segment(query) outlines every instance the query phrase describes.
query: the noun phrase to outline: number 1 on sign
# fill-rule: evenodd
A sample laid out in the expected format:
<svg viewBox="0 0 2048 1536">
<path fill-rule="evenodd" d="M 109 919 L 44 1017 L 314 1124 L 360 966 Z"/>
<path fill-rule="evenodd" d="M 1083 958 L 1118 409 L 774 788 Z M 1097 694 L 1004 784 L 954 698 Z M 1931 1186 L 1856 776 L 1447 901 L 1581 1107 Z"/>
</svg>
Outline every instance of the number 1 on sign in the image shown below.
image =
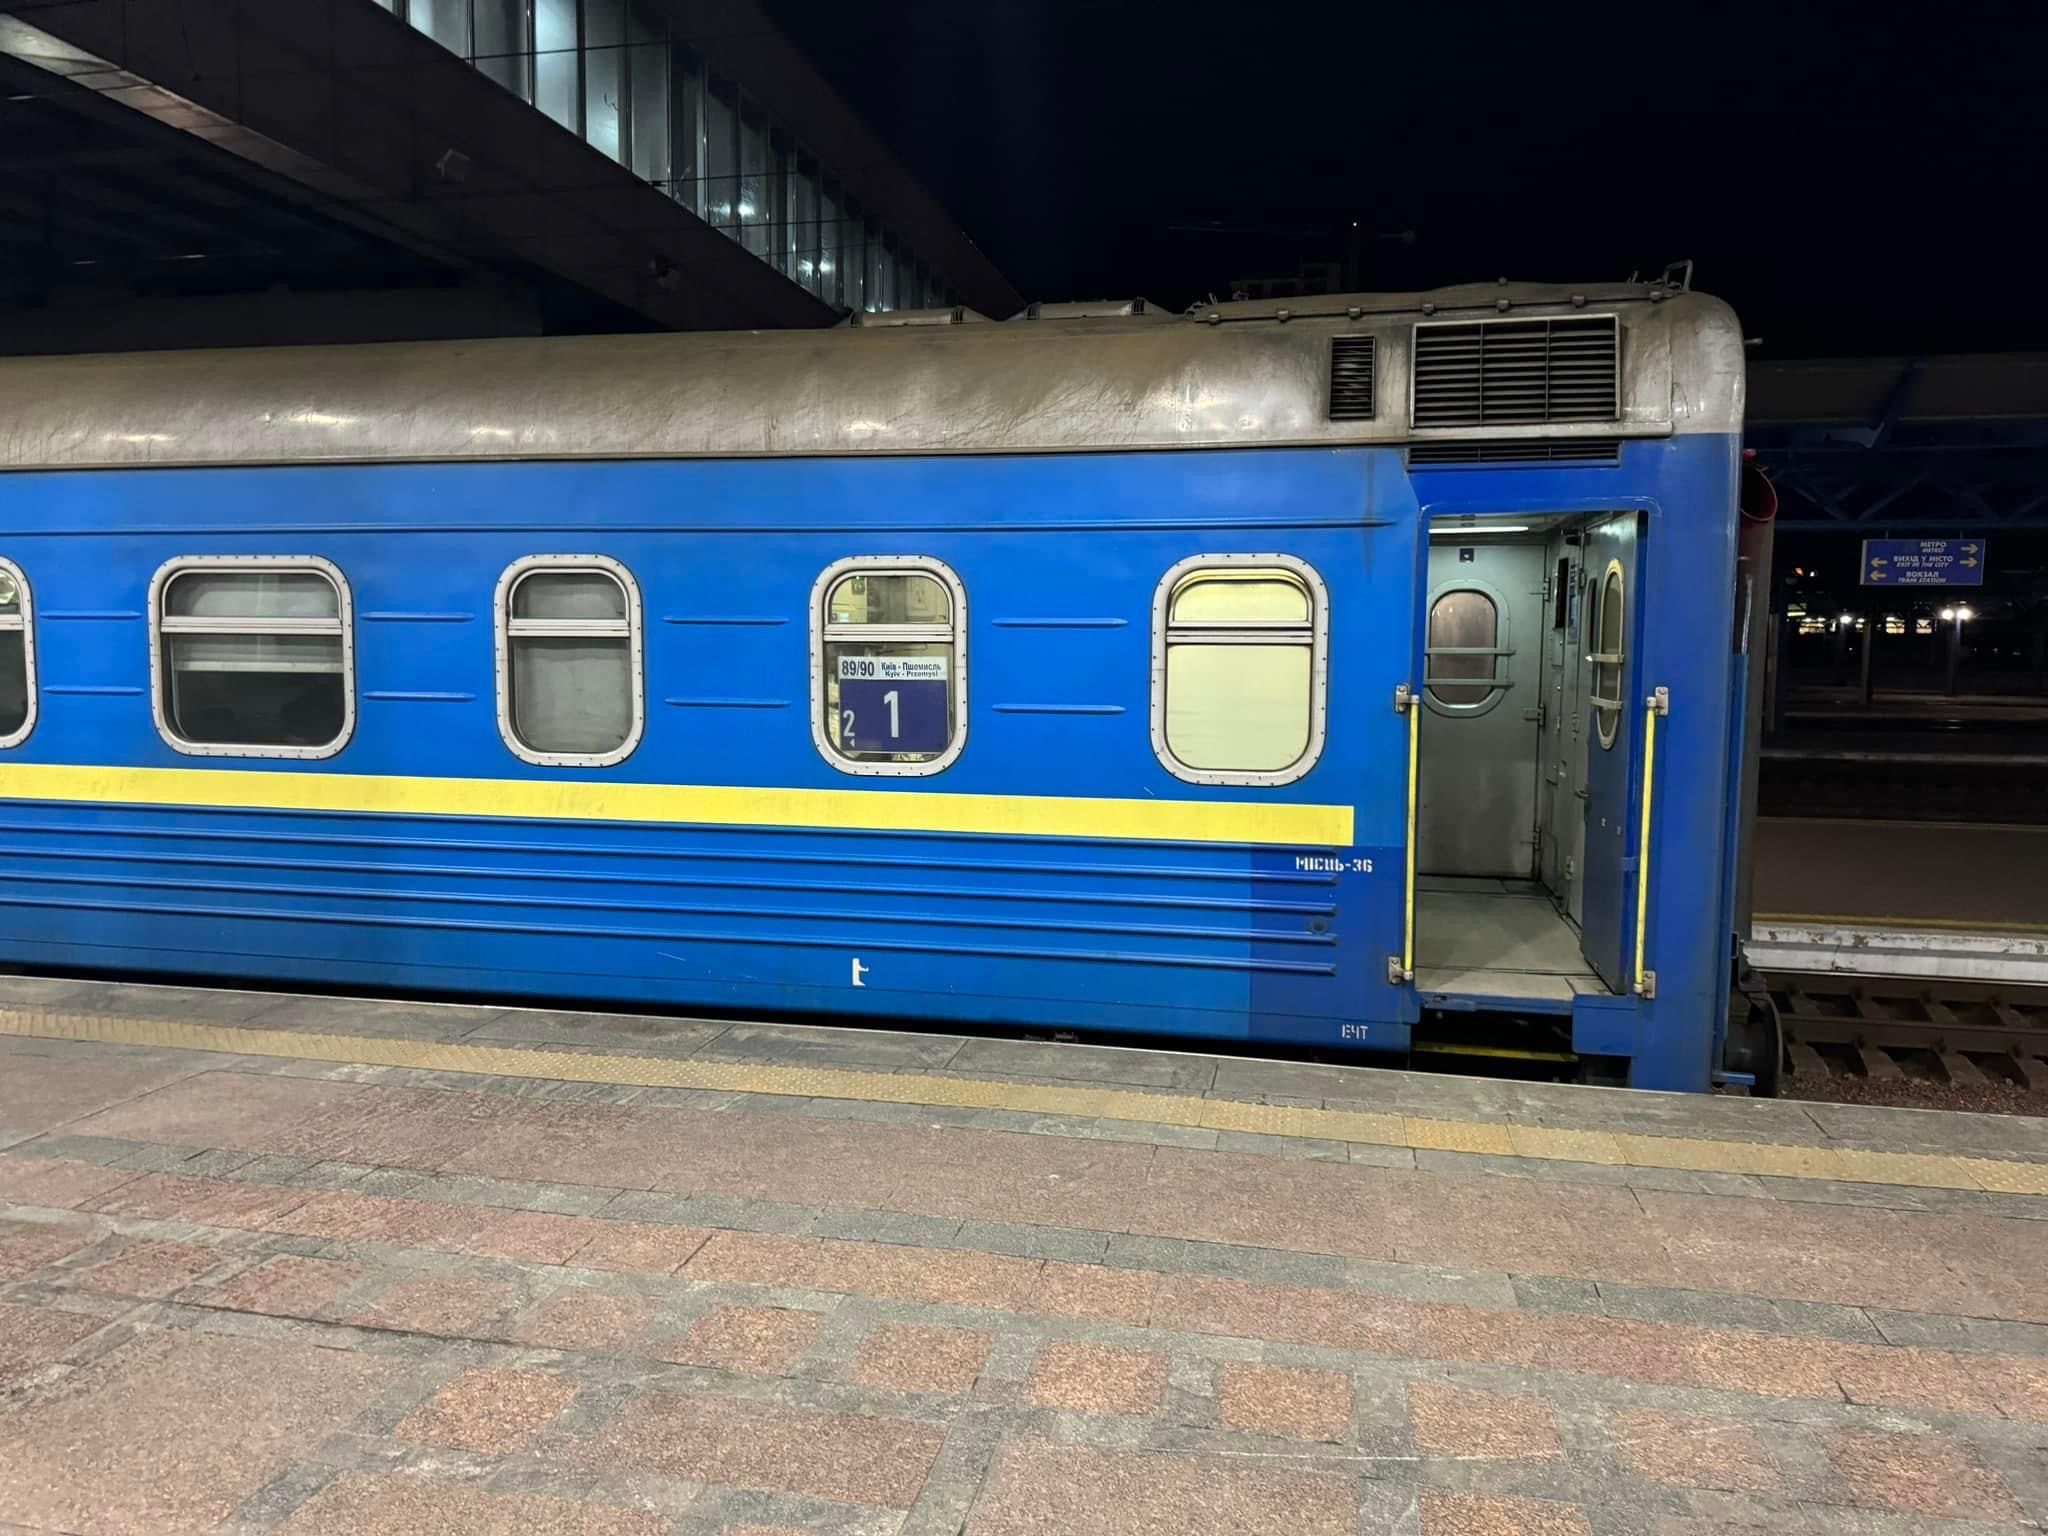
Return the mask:
<svg viewBox="0 0 2048 1536">
<path fill-rule="evenodd" d="M 890 725 L 889 733 L 892 740 L 900 739 L 899 691 L 891 690 L 883 693 L 883 700 L 888 709 Z"/>
</svg>

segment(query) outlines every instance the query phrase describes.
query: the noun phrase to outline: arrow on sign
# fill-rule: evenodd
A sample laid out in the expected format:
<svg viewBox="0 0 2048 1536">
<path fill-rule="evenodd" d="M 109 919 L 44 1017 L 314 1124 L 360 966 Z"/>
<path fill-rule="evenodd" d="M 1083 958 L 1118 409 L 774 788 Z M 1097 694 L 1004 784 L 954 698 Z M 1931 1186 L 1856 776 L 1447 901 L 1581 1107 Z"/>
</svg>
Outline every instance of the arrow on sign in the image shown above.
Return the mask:
<svg viewBox="0 0 2048 1536">
<path fill-rule="evenodd" d="M 1975 544 L 1966 544 L 1961 546 L 1963 554 L 1973 556 L 1979 553 L 1979 546 Z"/>
<path fill-rule="evenodd" d="M 1975 568 L 1979 563 L 1975 558 L 1965 558 L 1958 563 L 1967 568 Z"/>
<path fill-rule="evenodd" d="M 1869 563 L 1873 569 L 1878 569 L 1887 566 L 1889 562 L 1886 557 L 1879 556 L 1871 558 Z"/>
<path fill-rule="evenodd" d="M 1869 579 L 1873 582 L 1880 582 L 1888 578 L 1888 572 L 1878 569 L 1873 569 L 1869 575 Z"/>
</svg>

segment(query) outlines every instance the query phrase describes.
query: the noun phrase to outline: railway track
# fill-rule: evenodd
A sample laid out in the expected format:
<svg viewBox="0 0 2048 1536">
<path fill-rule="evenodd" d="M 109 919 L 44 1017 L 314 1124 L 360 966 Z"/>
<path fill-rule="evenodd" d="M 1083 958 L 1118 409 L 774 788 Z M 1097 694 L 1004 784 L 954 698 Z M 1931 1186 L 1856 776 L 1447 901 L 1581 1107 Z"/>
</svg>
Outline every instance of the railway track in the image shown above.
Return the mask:
<svg viewBox="0 0 2048 1536">
<path fill-rule="evenodd" d="M 1791 1070 L 1796 1074 L 1930 1079 L 1970 1088 L 2003 1081 L 2030 1091 L 2048 1092 L 2048 988 L 1964 981 L 1836 976 L 1812 973 L 1766 972 L 1762 978 L 1778 1009 Z"/>
</svg>

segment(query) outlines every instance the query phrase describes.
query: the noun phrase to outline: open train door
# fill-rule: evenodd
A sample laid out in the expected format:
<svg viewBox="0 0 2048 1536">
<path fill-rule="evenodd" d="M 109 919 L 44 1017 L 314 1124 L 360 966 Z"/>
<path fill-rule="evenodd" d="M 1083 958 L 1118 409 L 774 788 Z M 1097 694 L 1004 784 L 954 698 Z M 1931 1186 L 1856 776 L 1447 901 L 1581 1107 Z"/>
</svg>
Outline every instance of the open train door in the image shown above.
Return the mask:
<svg viewBox="0 0 2048 1536">
<path fill-rule="evenodd" d="M 1633 982 L 1627 958 L 1637 856 L 1630 854 L 1633 766 L 1640 732 L 1637 669 L 1634 656 L 1641 602 L 1638 574 L 1642 518 L 1633 512 L 1592 521 L 1586 529 L 1584 565 L 1588 597 L 1582 636 L 1589 679 L 1592 733 L 1588 744 L 1584 824 L 1582 941 L 1583 954 L 1603 981 L 1618 994 L 1630 992 Z"/>
</svg>

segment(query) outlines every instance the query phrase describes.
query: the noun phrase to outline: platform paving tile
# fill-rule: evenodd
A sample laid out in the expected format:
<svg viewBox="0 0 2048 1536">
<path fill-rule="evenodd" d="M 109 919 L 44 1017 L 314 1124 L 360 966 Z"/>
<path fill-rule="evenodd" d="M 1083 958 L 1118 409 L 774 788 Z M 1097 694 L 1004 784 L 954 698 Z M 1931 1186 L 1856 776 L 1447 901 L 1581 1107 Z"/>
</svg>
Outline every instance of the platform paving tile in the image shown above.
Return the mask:
<svg viewBox="0 0 2048 1536">
<path fill-rule="evenodd" d="M 674 1523 L 664 1514 L 595 1501 L 563 1499 L 528 1493 L 505 1493 L 422 1477 L 349 1472 L 334 1480 L 299 1508 L 282 1527 L 291 1536 L 356 1536 L 373 1531 L 398 1536 L 665 1536 Z"/>
<path fill-rule="evenodd" d="M 342 1293 L 362 1280 L 366 1270 L 357 1264 L 309 1256 L 285 1254 L 265 1259 L 215 1288 L 206 1299 L 210 1305 L 231 1310 L 288 1317 L 309 1318 L 323 1315 Z"/>
<path fill-rule="evenodd" d="M 56 1209 L 68 1209 L 134 1181 L 138 1175 L 132 1171 L 64 1157 L 20 1155 L 0 1156 L 0 1203 Z"/>
<path fill-rule="evenodd" d="M 818 1412 L 729 1397 L 656 1391 L 637 1396 L 610 1424 L 570 1450 L 571 1457 L 599 1467 L 644 1469 L 698 1481 L 790 1492 L 858 1504 L 907 1509 L 914 1502 L 944 1440 L 940 1426 L 918 1420 Z"/>
<path fill-rule="evenodd" d="M 1469 1460 L 1543 1460 L 1562 1456 L 1563 1449 L 1549 1404 L 1534 1396 L 1498 1394 L 1461 1388 L 1439 1382 L 1416 1382 L 1409 1387 L 1408 1400 L 1416 1441 L 1425 1452 Z"/>
<path fill-rule="evenodd" d="M 969 1392 L 982 1374 L 996 1337 L 992 1331 L 906 1323 L 878 1325 L 864 1338 L 850 1364 L 850 1377 L 863 1385 L 913 1392 L 957 1395 Z"/>
<path fill-rule="evenodd" d="M 698 1057 L 797 1064 L 825 1064 L 885 1068 L 943 1068 L 967 1041 L 961 1037 L 876 1030 L 742 1023 L 723 1030 L 697 1053 Z"/>
<path fill-rule="evenodd" d="M 1078 1536 L 1144 1536 L 1163 1531 L 1289 1532 L 1293 1536 L 1354 1536 L 1358 1505 L 1352 1478 L 1213 1458 L 1153 1455 L 1090 1448 L 1022 1437 L 1006 1443 L 966 1527 L 967 1536 L 1049 1536 L 1056 1531 Z"/>
<path fill-rule="evenodd" d="M 670 1362 L 769 1376 L 787 1376 L 818 1335 L 819 1315 L 794 1308 L 720 1305 L 698 1319 L 681 1336 L 655 1342 L 653 1351 Z"/>
<path fill-rule="evenodd" d="M 1753 1427 L 1735 1418 L 1671 1412 L 1652 1408 L 1636 1408 L 1614 1413 L 1610 1423 L 1613 1450 L 1632 1471 L 1653 1483 L 1757 1493 L 1775 1492 L 1782 1480 L 1761 1437 Z"/>
<path fill-rule="evenodd" d="M 73 1346 L 102 1327 L 105 1320 L 89 1313 L 77 1313 L 0 1301 L 0 1389 L 13 1378 L 24 1376 L 53 1360 L 59 1359 Z"/>
<path fill-rule="evenodd" d="M 297 1343 L 171 1332 L 150 1334 L 80 1370 L 57 1388 L 0 1417 L 0 1517 L 53 1530 L 93 1533 L 210 1530 L 281 1469 L 306 1455 L 373 1401 L 399 1367 L 367 1355 Z"/>
<path fill-rule="evenodd" d="M 945 1063 L 954 1071 L 1029 1076 L 1045 1080 L 1158 1087 L 1201 1094 L 1214 1084 L 1218 1062 L 1212 1057 L 1099 1046 L 1076 1047 L 1065 1043 L 970 1038 Z"/>
<path fill-rule="evenodd" d="M 2019 1521 L 2025 1514 L 2002 1479 L 1964 1447 L 1945 1435 L 1845 1429 L 1829 1437 L 1827 1455 L 1855 1505 L 1912 1515 L 1996 1521 Z"/>
<path fill-rule="evenodd" d="M 112 1256 L 66 1272 L 67 1281 L 78 1289 L 117 1296 L 157 1299 L 170 1296 L 232 1259 L 229 1251 L 213 1246 L 175 1241 L 141 1239 L 128 1242 Z"/>
<path fill-rule="evenodd" d="M 1419 1507 L 1419 1536 L 1594 1536 L 1583 1508 L 1570 1502 L 1511 1496 L 1493 1496 L 1425 1488 L 1421 1493 Z"/>
<path fill-rule="evenodd" d="M 0 1220 L 0 1280 L 24 1276 L 84 1250 L 94 1242 L 96 1233 L 90 1225 L 71 1220 Z"/>
<path fill-rule="evenodd" d="M 87 1115 L 137 1099 L 155 1089 L 192 1075 L 197 1068 L 187 1061 L 161 1065 L 124 1064 L 101 1061 L 17 1056 L 9 1059 L 6 1071 L 0 1073 L 0 1124 L 16 1130 L 50 1134 Z"/>
<path fill-rule="evenodd" d="M 1155 1351 L 1130 1350 L 1072 1340 L 1054 1340 L 1044 1346 L 1027 1382 L 1027 1395 L 1034 1404 L 1085 1414 L 1151 1415 L 1162 1403 L 1169 1367 L 1165 1355 Z"/>
<path fill-rule="evenodd" d="M 653 1296 L 615 1293 L 591 1287 L 578 1286 L 557 1291 L 538 1304 L 516 1324 L 512 1335 L 520 1342 L 558 1350 L 626 1350 L 647 1329 L 661 1305 Z"/>
<path fill-rule="evenodd" d="M 349 1320 L 368 1328 L 452 1336 L 464 1336 L 507 1304 L 513 1292 L 507 1283 L 473 1275 L 422 1273 L 399 1279 L 373 1301 L 352 1313 Z"/>
<path fill-rule="evenodd" d="M 463 1039 L 480 1043 L 490 1041 L 530 1044 L 597 1046 L 610 1051 L 691 1054 L 730 1029 L 729 1021 L 649 1015 L 612 1014 L 516 1008 L 502 1010 L 470 1028 Z"/>
<path fill-rule="evenodd" d="M 492 1369 L 465 1370 L 396 1426 L 396 1438 L 414 1443 L 501 1455 L 522 1448 L 576 1399 L 577 1384 L 563 1377 L 535 1371 Z"/>
</svg>

